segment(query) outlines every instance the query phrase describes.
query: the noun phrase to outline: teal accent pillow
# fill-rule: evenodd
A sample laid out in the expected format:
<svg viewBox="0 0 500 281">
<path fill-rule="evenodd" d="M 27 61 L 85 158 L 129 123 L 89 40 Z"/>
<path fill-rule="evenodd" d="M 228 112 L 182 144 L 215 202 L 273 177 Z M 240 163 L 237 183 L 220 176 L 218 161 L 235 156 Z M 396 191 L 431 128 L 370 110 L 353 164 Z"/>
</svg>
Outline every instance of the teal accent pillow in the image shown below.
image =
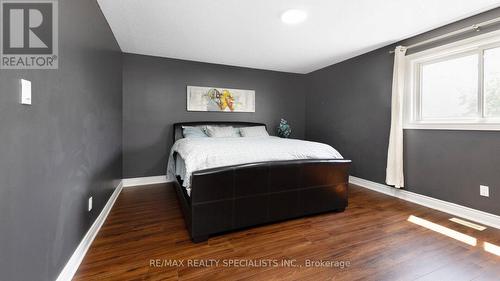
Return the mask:
<svg viewBox="0 0 500 281">
<path fill-rule="evenodd" d="M 184 126 L 182 127 L 183 131 L 183 136 L 186 138 L 203 138 L 208 137 L 205 133 L 202 128 L 198 127 Z"/>
</svg>

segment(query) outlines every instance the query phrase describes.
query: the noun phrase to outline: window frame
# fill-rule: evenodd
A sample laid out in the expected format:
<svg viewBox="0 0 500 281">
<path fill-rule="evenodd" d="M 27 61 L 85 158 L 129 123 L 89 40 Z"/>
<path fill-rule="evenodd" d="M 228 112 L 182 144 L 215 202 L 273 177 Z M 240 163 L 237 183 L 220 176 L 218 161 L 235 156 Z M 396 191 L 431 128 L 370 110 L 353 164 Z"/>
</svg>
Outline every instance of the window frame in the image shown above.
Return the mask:
<svg viewBox="0 0 500 281">
<path fill-rule="evenodd" d="M 449 130 L 500 130 L 500 117 L 485 117 L 484 82 L 484 51 L 500 47 L 500 30 L 459 41 L 406 56 L 406 67 L 405 71 L 406 75 L 404 99 L 403 129 L 426 129 Z M 426 65 L 457 58 L 468 56 L 474 54 L 478 54 L 478 116 L 470 118 L 448 118 L 422 119 L 422 74 L 423 66 Z"/>
</svg>

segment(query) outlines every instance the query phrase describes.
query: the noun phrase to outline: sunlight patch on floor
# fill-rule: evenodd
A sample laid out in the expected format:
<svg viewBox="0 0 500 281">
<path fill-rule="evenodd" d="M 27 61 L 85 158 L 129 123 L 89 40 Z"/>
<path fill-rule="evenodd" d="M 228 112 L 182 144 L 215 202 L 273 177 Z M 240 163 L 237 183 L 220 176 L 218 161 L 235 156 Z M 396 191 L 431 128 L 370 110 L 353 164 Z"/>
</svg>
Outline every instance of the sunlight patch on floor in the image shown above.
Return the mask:
<svg viewBox="0 0 500 281">
<path fill-rule="evenodd" d="M 457 218 L 451 218 L 450 221 L 460 224 L 464 226 L 466 226 L 477 230 L 482 231 L 486 229 L 488 229 L 487 228 L 481 225 L 480 225 L 467 221 Z"/>
<path fill-rule="evenodd" d="M 495 255 L 500 256 L 500 246 L 495 245 L 491 243 L 485 242 L 484 243 L 483 247 L 484 249 L 484 250 Z"/>
<path fill-rule="evenodd" d="M 451 229 L 429 221 L 412 215 L 409 215 L 408 221 L 431 230 L 449 237 L 467 244 L 473 246 L 477 246 L 477 239 L 473 237 L 459 232 Z"/>
</svg>

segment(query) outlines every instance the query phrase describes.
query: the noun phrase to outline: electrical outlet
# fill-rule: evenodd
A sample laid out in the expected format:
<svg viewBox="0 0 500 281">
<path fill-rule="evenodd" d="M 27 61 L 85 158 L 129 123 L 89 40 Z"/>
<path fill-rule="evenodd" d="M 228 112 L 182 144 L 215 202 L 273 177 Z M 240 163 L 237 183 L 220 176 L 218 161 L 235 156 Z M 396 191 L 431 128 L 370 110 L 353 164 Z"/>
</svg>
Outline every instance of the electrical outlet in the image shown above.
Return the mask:
<svg viewBox="0 0 500 281">
<path fill-rule="evenodd" d="M 489 188 L 488 186 L 480 185 L 480 195 L 485 197 L 489 197 Z"/>
<path fill-rule="evenodd" d="M 92 209 L 93 197 L 89 197 L 88 202 L 88 211 L 90 212 Z"/>
</svg>

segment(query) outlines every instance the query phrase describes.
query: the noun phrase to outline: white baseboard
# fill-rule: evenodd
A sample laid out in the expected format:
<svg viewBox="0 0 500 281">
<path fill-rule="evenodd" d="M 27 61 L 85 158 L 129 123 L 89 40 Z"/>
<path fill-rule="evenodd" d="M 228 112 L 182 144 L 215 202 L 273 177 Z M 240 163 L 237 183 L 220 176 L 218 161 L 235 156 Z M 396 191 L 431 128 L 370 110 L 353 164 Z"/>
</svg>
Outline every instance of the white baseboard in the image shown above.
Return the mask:
<svg viewBox="0 0 500 281">
<path fill-rule="evenodd" d="M 119 185 L 117 186 L 104 207 L 101 212 L 85 235 L 69 260 L 63 269 L 60 273 L 56 281 L 70 281 L 78 269 L 84 257 L 97 234 L 104 223 L 107 217 L 115 202 L 123 188 L 123 181 L 120 181 Z"/>
<path fill-rule="evenodd" d="M 168 182 L 165 175 L 164 175 L 159 176 L 142 177 L 134 178 L 129 178 L 123 179 L 123 186 L 125 187 L 129 187 L 146 185 L 155 184 L 166 183 Z"/>
<path fill-rule="evenodd" d="M 445 201 L 422 195 L 404 190 L 395 188 L 382 184 L 359 178 L 350 175 L 349 180 L 350 183 L 372 190 L 405 200 L 413 203 L 444 212 L 466 219 L 495 228 L 500 229 L 500 216 L 481 211 Z"/>
</svg>

